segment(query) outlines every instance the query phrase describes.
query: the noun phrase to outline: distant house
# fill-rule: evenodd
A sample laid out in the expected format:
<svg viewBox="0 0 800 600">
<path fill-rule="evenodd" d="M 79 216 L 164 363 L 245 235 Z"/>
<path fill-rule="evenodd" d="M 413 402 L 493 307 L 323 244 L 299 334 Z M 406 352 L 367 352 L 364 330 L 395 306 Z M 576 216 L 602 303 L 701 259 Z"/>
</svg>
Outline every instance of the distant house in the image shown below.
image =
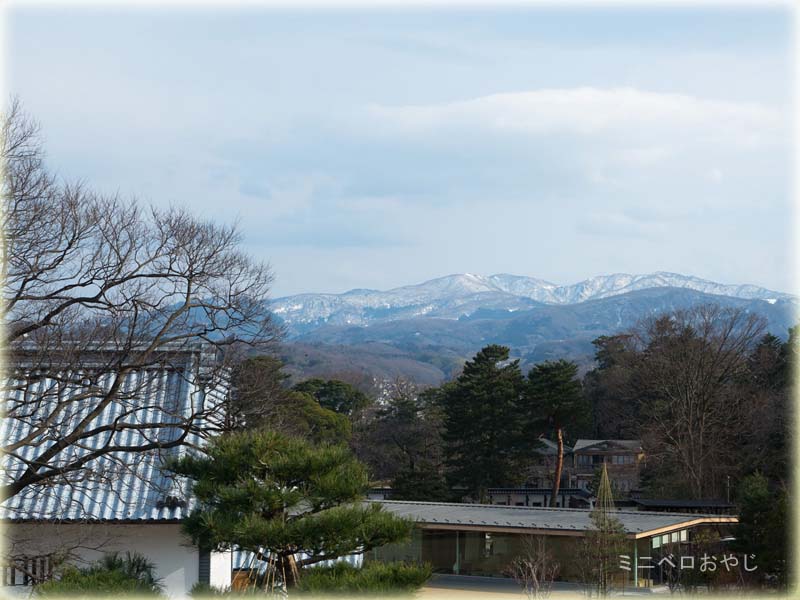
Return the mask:
<svg viewBox="0 0 800 600">
<path fill-rule="evenodd" d="M 556 443 L 540 435 L 538 439 L 540 446 L 533 451 L 527 473 L 527 487 L 552 487 L 558 451 L 558 447 Z M 573 483 L 570 479 L 573 449 L 564 443 L 564 458 L 561 481 L 561 486 L 568 487 Z"/>
<path fill-rule="evenodd" d="M 605 464 L 612 487 L 618 492 L 627 495 L 632 491 L 640 489 L 640 469 L 645 457 L 641 442 L 637 440 L 600 440 L 578 439 L 572 449 L 573 465 L 573 480 L 577 488 L 587 489 L 594 478 L 597 468 Z"/>
<path fill-rule="evenodd" d="M 114 460 L 104 455 L 92 460 L 90 473 L 86 477 L 27 488 L 0 505 L 0 519 L 4 523 L 5 565 L 0 574 L 3 586 L 25 586 L 48 576 L 53 571 L 53 563 L 66 554 L 72 562 L 89 562 L 110 551 L 140 552 L 153 562 L 169 596 L 185 597 L 195 583 L 202 582 L 223 586 L 231 584 L 231 553 L 202 553 L 181 533 L 181 520 L 192 507 L 183 482 L 172 477 L 161 469 L 163 457 L 186 452 L 183 445 L 145 453 L 119 452 Z M 73 450 L 75 456 L 87 456 L 112 440 L 115 445 L 135 447 L 155 437 L 166 442 L 179 433 L 169 428 L 153 431 L 146 428 L 115 431 L 114 424 L 125 418 L 146 425 L 148 407 L 165 407 L 176 419 L 197 413 L 213 394 L 217 399 L 227 391 L 222 389 L 209 390 L 203 375 L 203 353 L 198 349 L 173 352 L 169 365 L 142 369 L 131 374 L 128 410 L 113 402 L 90 423 L 100 433 Z M 25 467 L 23 460 L 34 456 L 51 442 L 46 431 L 29 439 L 31 428 L 30 421 L 6 417 L 0 427 L 0 434 L 6 442 L 20 441 L 14 453 L 1 457 L 5 481 Z M 58 400 L 78 399 L 85 390 L 63 385 L 58 390 Z M 75 418 L 83 418 L 96 403 L 77 401 L 69 405 L 76 407 Z M 184 443 L 200 446 L 202 439 L 191 433 Z M 20 397 L 2 399 L 4 406 Z"/>
<path fill-rule="evenodd" d="M 491 488 L 487 490 L 489 498 L 489 504 L 513 506 L 544 507 L 550 506 L 550 500 L 552 496 L 552 488 L 515 487 L 513 488 Z M 587 490 L 578 488 L 560 488 L 556 502 L 556 507 L 573 508 L 592 508 L 594 499 Z"/>
<path fill-rule="evenodd" d="M 393 498 L 394 494 L 394 490 L 388 485 L 383 486 L 376 486 L 369 489 L 365 497 L 369 500 L 389 500 Z"/>
</svg>

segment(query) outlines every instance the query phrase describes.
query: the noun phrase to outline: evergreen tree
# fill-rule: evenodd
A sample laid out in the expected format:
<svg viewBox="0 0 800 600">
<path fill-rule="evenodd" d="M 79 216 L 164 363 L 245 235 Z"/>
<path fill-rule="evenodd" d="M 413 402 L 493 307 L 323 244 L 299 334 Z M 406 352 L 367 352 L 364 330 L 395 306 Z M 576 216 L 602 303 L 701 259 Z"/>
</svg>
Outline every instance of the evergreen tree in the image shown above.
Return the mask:
<svg viewBox="0 0 800 600">
<path fill-rule="evenodd" d="M 767 577 L 772 577 L 781 587 L 786 586 L 788 579 L 787 567 L 791 563 L 787 554 L 790 550 L 788 540 L 789 527 L 788 516 L 788 496 L 785 490 L 771 490 L 768 481 L 763 475 L 757 473 L 746 477 L 740 483 L 737 496 L 739 522 L 736 528 L 736 550 L 749 555 L 755 555 L 754 562 L 759 568 L 750 575 L 763 583 Z"/>
<path fill-rule="evenodd" d="M 638 400 L 632 392 L 631 382 L 639 355 L 635 347 L 635 341 L 630 334 L 619 334 L 614 336 L 602 336 L 594 340 L 596 368 L 586 374 L 583 380 L 584 391 L 592 416 L 591 439 L 627 439 L 639 437 Z"/>
<path fill-rule="evenodd" d="M 427 462 L 420 462 L 411 467 L 407 467 L 398 472 L 392 483 L 392 499 L 441 502 L 453 500 L 453 494 L 447 485 L 445 479 L 435 466 Z"/>
<path fill-rule="evenodd" d="M 266 422 L 273 428 L 317 444 L 325 443 L 332 444 L 346 444 L 351 438 L 352 425 L 346 416 L 322 407 L 313 397 L 308 394 L 297 392 L 290 392 L 287 401 L 281 408 L 281 412 L 276 413 Z"/>
<path fill-rule="evenodd" d="M 318 378 L 312 378 L 294 385 L 293 390 L 309 394 L 315 398 L 322 407 L 352 418 L 356 416 L 371 404 L 370 398 L 353 386 L 345 382 L 333 379 L 325 380 Z"/>
<path fill-rule="evenodd" d="M 790 333 L 790 341 L 785 343 L 771 334 L 764 335 L 748 357 L 747 370 L 737 383 L 741 394 L 747 398 L 746 426 L 740 437 L 738 461 L 744 473 L 760 472 L 774 485 L 786 484 L 790 477 L 789 458 L 792 432 L 791 405 L 791 367 L 790 363 L 792 338 Z"/>
<path fill-rule="evenodd" d="M 287 389 L 285 383 L 288 377 L 283 371 L 284 364 L 277 358 L 264 355 L 245 360 L 232 370 L 232 391 L 226 413 L 224 430 L 229 431 L 268 428 L 289 435 L 306 439 L 316 443 L 347 443 L 351 436 L 351 424 L 346 416 L 325 408 L 319 404 L 315 398 L 307 393 Z"/>
<path fill-rule="evenodd" d="M 526 416 L 533 428 L 541 428 L 545 427 L 554 433 L 558 448 L 553 478 L 553 486 L 550 505 L 555 507 L 558 496 L 563 466 L 565 428 L 575 432 L 587 426 L 589 419 L 589 408 L 583 394 L 581 384 L 577 378 L 578 366 L 574 363 L 562 359 L 557 361 L 549 361 L 539 364 L 532 368 L 528 375 L 525 398 Z"/>
<path fill-rule="evenodd" d="M 488 487 L 513 485 L 522 479 L 520 464 L 525 452 L 520 429 L 519 404 L 524 382 L 517 360 L 509 361 L 509 348 L 497 345 L 489 345 L 481 350 L 473 359 L 465 364 L 462 374 L 453 382 L 443 387 L 440 398 L 445 416 L 444 440 L 449 482 L 454 487 L 464 487 L 479 501 L 485 500 Z"/>
<path fill-rule="evenodd" d="M 168 463 L 171 470 L 192 480 L 197 506 L 184 521 L 183 530 L 202 550 L 222 550 L 237 548 L 251 552 L 265 567 L 262 584 L 269 589 L 277 585 L 294 586 L 304 567 L 349 554 L 359 554 L 381 545 L 403 541 L 411 535 L 412 523 L 384 511 L 380 505 L 363 503 L 363 497 L 368 486 L 366 471 L 345 447 L 328 445 L 316 447 L 303 440 L 286 436 L 272 431 L 243 431 L 224 435 L 210 441 L 203 455 L 186 456 Z"/>
</svg>

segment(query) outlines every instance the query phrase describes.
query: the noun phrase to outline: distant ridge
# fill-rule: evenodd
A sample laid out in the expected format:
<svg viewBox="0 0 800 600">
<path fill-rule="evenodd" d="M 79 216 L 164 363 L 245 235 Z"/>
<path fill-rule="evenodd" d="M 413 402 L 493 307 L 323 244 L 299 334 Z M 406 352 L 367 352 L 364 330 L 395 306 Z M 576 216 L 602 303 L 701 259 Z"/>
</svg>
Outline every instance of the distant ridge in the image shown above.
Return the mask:
<svg viewBox="0 0 800 600">
<path fill-rule="evenodd" d="M 647 274 L 614 274 L 597 276 L 569 285 L 560 285 L 537 278 L 509 274 L 479 275 L 469 273 L 449 275 L 420 283 L 387 290 L 356 289 L 340 294 L 301 294 L 275 299 L 271 304 L 272 311 L 295 333 L 302 333 L 324 325 L 364 326 L 388 321 L 429 317 L 456 319 L 474 314 L 478 311 L 521 311 L 544 305 L 565 306 L 651 289 L 670 288 L 689 290 L 708 295 L 747 300 L 761 300 L 772 303 L 781 300 L 792 300 L 795 296 L 748 284 L 725 284 L 671 272 L 656 272 Z"/>
</svg>

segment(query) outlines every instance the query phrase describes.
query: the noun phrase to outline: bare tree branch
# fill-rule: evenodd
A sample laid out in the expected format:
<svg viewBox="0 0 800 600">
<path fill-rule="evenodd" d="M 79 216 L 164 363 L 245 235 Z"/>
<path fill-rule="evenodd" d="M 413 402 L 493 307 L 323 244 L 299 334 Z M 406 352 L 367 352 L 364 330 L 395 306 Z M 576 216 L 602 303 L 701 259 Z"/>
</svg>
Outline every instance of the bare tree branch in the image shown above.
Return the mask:
<svg viewBox="0 0 800 600">
<path fill-rule="evenodd" d="M 46 171 L 38 126 L 14 100 L 2 121 L 2 159 L 4 164 L 2 225 L 6 235 L 2 245 L 4 274 L 1 312 L 4 326 L 0 340 L 9 368 L 3 383 L 4 437 L 4 473 L 0 494 L 8 499 L 33 486 L 84 481 L 103 457 L 110 459 L 132 452 L 147 452 L 179 446 L 222 425 L 223 399 L 214 398 L 214 390 L 224 389 L 230 368 L 252 347 L 264 351 L 281 333 L 266 307 L 272 276 L 268 264 L 254 261 L 240 249 L 241 235 L 235 227 L 199 220 L 181 208 L 159 209 L 93 193 L 82 183 L 63 183 Z M 159 398 L 159 373 L 174 373 L 202 390 L 203 401 L 189 407 L 173 405 L 172 398 Z M 205 356 L 196 364 L 185 364 L 189 356 Z"/>
</svg>

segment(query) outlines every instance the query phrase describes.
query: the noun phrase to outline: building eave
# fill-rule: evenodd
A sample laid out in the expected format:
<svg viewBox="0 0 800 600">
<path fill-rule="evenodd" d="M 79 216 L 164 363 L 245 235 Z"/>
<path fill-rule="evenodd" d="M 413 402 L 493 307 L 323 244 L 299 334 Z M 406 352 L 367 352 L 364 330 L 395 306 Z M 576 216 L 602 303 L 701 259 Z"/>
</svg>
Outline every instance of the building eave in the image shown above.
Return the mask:
<svg viewBox="0 0 800 600">
<path fill-rule="evenodd" d="M 676 524 L 662 527 L 634 534 L 635 539 L 645 538 L 672 532 L 698 525 L 709 524 L 736 524 L 739 522 L 738 517 L 732 516 L 721 516 L 717 517 L 700 517 Z"/>
</svg>

